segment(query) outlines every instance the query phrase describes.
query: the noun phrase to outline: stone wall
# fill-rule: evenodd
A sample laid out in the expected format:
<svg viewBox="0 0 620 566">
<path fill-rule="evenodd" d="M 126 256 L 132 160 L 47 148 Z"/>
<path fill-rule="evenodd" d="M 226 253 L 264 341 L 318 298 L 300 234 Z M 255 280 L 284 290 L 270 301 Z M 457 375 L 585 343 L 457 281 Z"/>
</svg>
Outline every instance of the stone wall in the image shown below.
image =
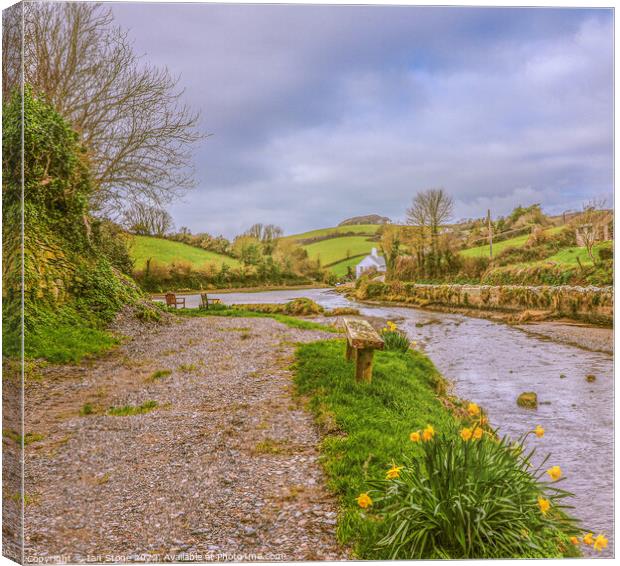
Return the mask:
<svg viewBox="0 0 620 566">
<path fill-rule="evenodd" d="M 518 312 L 526 310 L 541 310 L 571 318 L 606 323 L 613 322 L 613 287 L 539 286 L 495 286 L 473 285 L 428 285 L 398 282 L 381 283 L 377 282 L 363 282 L 355 293 L 359 299 L 376 299 L 401 302 L 424 306 L 438 305 L 451 307 L 496 310 L 511 312 Z"/>
</svg>

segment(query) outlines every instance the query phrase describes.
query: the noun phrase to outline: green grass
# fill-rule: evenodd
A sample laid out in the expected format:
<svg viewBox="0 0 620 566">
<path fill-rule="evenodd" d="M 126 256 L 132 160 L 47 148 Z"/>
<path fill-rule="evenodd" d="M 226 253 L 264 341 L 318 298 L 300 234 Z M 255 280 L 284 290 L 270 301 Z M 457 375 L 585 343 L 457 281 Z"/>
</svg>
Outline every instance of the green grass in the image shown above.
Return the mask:
<svg viewBox="0 0 620 566">
<path fill-rule="evenodd" d="M 318 330 L 335 333 L 340 332 L 336 328 L 286 315 L 275 313 L 267 313 L 236 309 L 227 307 L 222 308 L 205 310 L 193 309 L 184 309 L 176 311 L 175 314 L 182 316 L 194 317 L 215 316 L 247 318 L 271 318 L 290 327 L 305 330 Z"/>
<path fill-rule="evenodd" d="M 188 245 L 180 242 L 176 242 L 154 237 L 142 236 L 132 236 L 130 253 L 135 262 L 135 269 L 144 269 L 147 259 L 151 258 L 161 265 L 167 265 L 179 260 L 190 263 L 195 267 L 201 267 L 208 263 L 216 264 L 219 267 L 222 263 L 226 263 L 231 267 L 239 267 L 239 263 L 236 259 Z"/>
<path fill-rule="evenodd" d="M 578 266 L 577 257 L 580 260 L 582 265 L 593 265 L 585 247 L 572 247 L 570 248 L 566 248 L 547 258 L 542 261 L 547 262 L 551 261 L 572 266 Z M 603 242 L 594 246 L 593 251 L 595 258 L 598 258 L 598 252 L 600 249 L 613 247 L 612 242 Z"/>
<path fill-rule="evenodd" d="M 342 543 L 353 545 L 356 557 L 367 559 L 385 558 L 374 548 L 381 535 L 381 524 L 360 509 L 355 500 L 360 493 L 367 491 L 367 480 L 383 478 L 392 461 L 398 463 L 404 454 L 420 454 L 420 448 L 409 440 L 409 434 L 430 424 L 438 431 L 456 436 L 458 423 L 438 399 L 434 389 L 441 380 L 431 361 L 420 353 L 376 352 L 372 384 L 355 382 L 353 365 L 344 360 L 344 341 L 322 341 L 298 346 L 295 381 L 298 394 L 309 399 L 309 406 L 326 435 L 321 445 L 322 461 L 327 474 L 329 487 L 340 496 L 341 510 L 337 532 Z"/>
<path fill-rule="evenodd" d="M 493 243 L 493 254 L 495 256 L 508 247 L 521 247 L 526 243 L 530 236 L 528 233 L 524 235 L 502 241 Z M 485 245 L 469 248 L 460 252 L 463 257 L 489 257 L 489 244 Z M 562 230 L 563 226 L 559 227 L 555 227 L 545 230 L 545 234 L 550 235 L 556 234 Z"/>
<path fill-rule="evenodd" d="M 119 339 L 107 331 L 84 326 L 59 323 L 55 325 L 40 325 L 35 332 L 26 334 L 26 357 L 34 359 L 42 358 L 54 363 L 77 363 L 87 356 L 100 354 L 112 348 L 119 343 Z"/>
<path fill-rule="evenodd" d="M 161 370 L 157 370 L 150 375 L 147 379 L 149 381 L 154 381 L 170 376 L 172 373 L 172 371 L 168 369 L 165 369 Z"/>
<path fill-rule="evenodd" d="M 347 257 L 358 256 L 364 254 L 369 254 L 373 247 L 378 247 L 378 242 L 369 241 L 367 237 L 363 236 L 349 236 L 329 239 L 303 246 L 307 251 L 310 258 L 315 260 L 320 259 L 322 266 L 327 266 L 347 259 Z"/>
<path fill-rule="evenodd" d="M 127 405 L 120 407 L 110 407 L 106 413 L 111 416 L 133 416 L 147 413 L 157 408 L 158 404 L 157 402 L 153 400 L 145 401 L 145 402 L 138 406 L 132 405 Z"/>
<path fill-rule="evenodd" d="M 358 256 L 337 263 L 330 266 L 329 270 L 337 276 L 340 277 L 347 275 L 348 271 L 347 267 L 351 267 L 352 274 L 355 274 L 355 269 L 358 263 L 362 260 L 364 256 Z"/>
<path fill-rule="evenodd" d="M 369 224 L 362 224 L 360 225 L 354 225 L 333 227 L 314 230 L 303 233 L 286 236 L 284 239 L 300 240 L 305 239 L 324 236 L 335 233 L 344 233 L 375 234 L 381 225 Z"/>
</svg>

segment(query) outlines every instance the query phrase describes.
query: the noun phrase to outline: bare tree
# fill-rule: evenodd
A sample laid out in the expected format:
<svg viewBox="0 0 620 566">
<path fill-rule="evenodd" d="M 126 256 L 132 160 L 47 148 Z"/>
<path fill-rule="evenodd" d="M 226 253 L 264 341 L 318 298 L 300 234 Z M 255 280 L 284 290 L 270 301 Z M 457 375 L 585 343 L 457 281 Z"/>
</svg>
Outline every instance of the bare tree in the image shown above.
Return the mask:
<svg viewBox="0 0 620 566">
<path fill-rule="evenodd" d="M 115 216 L 128 202 L 145 201 L 160 205 L 192 186 L 191 144 L 202 137 L 197 128 L 199 116 L 181 102 L 182 91 L 178 89 L 178 78 L 171 76 L 167 69 L 150 66 L 134 53 L 126 32 L 114 24 L 111 10 L 99 4 L 84 2 L 24 2 L 23 6 L 24 22 L 24 79 L 39 96 L 44 96 L 75 128 L 88 148 L 98 190 L 94 194 L 93 209 Z M 3 101 L 19 86 L 19 75 L 3 65 Z M 7 59 L 19 52 L 19 34 L 7 33 L 6 24 L 3 45 Z M 20 19 L 20 15 L 13 11 L 8 17 Z"/>
<path fill-rule="evenodd" d="M 162 237 L 173 228 L 173 223 L 171 215 L 166 211 L 158 207 L 149 205 L 142 203 L 134 203 L 130 208 L 125 210 L 123 217 L 123 222 L 127 230 L 136 234 Z"/>
<path fill-rule="evenodd" d="M 439 229 L 444 224 L 451 219 L 453 211 L 453 199 L 441 188 L 436 188 L 417 193 L 413 200 L 412 205 L 407 211 L 407 223 L 420 228 L 420 237 L 422 241 L 422 247 L 424 247 L 425 233 L 428 232 L 430 236 L 433 255 L 437 258 Z"/>
<path fill-rule="evenodd" d="M 278 226 L 271 224 L 265 225 L 261 223 L 256 223 L 247 230 L 244 235 L 252 237 L 264 243 L 271 242 L 279 238 L 283 235 L 283 230 Z"/>
<path fill-rule="evenodd" d="M 606 202 L 604 199 L 592 199 L 583 205 L 582 212 L 575 220 L 578 243 L 582 243 L 586 250 L 592 262 L 596 263 L 593 252 L 593 248 L 596 242 L 602 239 L 601 231 L 602 232 L 604 223 L 608 221 L 609 217 L 609 213 L 605 210 Z"/>
</svg>

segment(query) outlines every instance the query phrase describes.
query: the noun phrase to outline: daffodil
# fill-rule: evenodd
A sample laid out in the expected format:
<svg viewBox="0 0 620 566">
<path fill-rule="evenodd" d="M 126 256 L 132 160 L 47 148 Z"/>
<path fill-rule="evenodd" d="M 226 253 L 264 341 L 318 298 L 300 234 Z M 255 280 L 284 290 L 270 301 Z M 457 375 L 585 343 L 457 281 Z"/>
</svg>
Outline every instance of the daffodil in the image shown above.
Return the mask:
<svg viewBox="0 0 620 566">
<path fill-rule="evenodd" d="M 535 435 L 539 438 L 541 438 L 543 437 L 545 432 L 544 428 L 539 425 L 538 424 L 534 430 Z"/>
<path fill-rule="evenodd" d="M 356 499 L 359 506 L 364 509 L 370 507 L 373 503 L 371 497 L 366 493 L 362 493 Z"/>
<path fill-rule="evenodd" d="M 421 435 L 419 431 L 415 431 L 410 433 L 410 439 L 411 441 L 416 443 L 420 441 L 421 439 Z"/>
<path fill-rule="evenodd" d="M 543 515 L 546 515 L 550 507 L 550 501 L 544 498 L 539 496 L 538 499 L 538 504 L 541 511 Z"/>
<path fill-rule="evenodd" d="M 556 465 L 549 469 L 546 473 L 550 476 L 553 481 L 556 481 L 560 479 L 562 475 L 562 472 L 560 467 Z"/>
<path fill-rule="evenodd" d="M 391 332 L 395 331 L 397 328 L 396 324 L 390 321 L 387 322 L 387 326 Z"/>
<path fill-rule="evenodd" d="M 480 407 L 475 403 L 469 403 L 467 408 L 467 412 L 468 412 L 470 416 L 475 416 L 479 414 L 480 412 Z"/>
<path fill-rule="evenodd" d="M 463 428 L 460 432 L 461 437 L 465 442 L 469 441 L 472 437 L 472 432 L 471 428 Z"/>
<path fill-rule="evenodd" d="M 600 535 L 598 535 L 594 541 L 594 545 L 593 546 L 595 550 L 600 551 L 607 547 L 608 541 L 601 533 Z"/>
<path fill-rule="evenodd" d="M 422 437 L 424 441 L 430 441 L 433 437 L 435 435 L 435 431 L 432 425 L 429 424 L 424 430 L 422 434 Z"/>
<path fill-rule="evenodd" d="M 578 546 L 580 543 L 579 539 L 575 536 L 570 537 L 570 540 L 573 545 Z"/>
<path fill-rule="evenodd" d="M 587 533 L 583 538 L 583 542 L 587 545 L 591 545 L 594 543 L 593 534 L 591 533 Z"/>
<path fill-rule="evenodd" d="M 400 471 L 402 467 L 403 466 L 399 467 L 393 464 L 391 468 L 386 472 L 386 479 L 394 479 L 399 477 L 400 475 Z"/>
<path fill-rule="evenodd" d="M 473 437 L 475 440 L 479 440 L 481 439 L 483 435 L 483 430 L 480 428 L 478 427 L 473 430 Z"/>
</svg>

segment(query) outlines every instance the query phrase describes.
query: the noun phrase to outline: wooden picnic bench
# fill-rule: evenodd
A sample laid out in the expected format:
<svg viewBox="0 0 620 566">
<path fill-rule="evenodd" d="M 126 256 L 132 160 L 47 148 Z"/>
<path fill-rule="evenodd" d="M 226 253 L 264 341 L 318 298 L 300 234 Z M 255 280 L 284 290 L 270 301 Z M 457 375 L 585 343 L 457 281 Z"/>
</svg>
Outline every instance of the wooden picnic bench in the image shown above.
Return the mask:
<svg viewBox="0 0 620 566">
<path fill-rule="evenodd" d="M 209 308 L 209 304 L 221 304 L 221 299 L 217 298 L 211 298 L 210 300 L 207 293 L 201 293 L 201 303 L 199 306 L 200 309 L 205 309 L 205 310 Z"/>
<path fill-rule="evenodd" d="M 384 341 L 371 325 L 367 321 L 358 319 L 344 318 L 343 321 L 345 329 L 347 341 L 346 350 L 346 358 L 348 361 L 355 360 L 356 364 L 356 380 L 370 382 L 372 378 L 372 367 L 374 351 L 376 349 L 382 350 L 384 347 Z"/>
<path fill-rule="evenodd" d="M 167 306 L 177 308 L 178 305 L 181 305 L 184 309 L 185 307 L 185 298 L 183 297 L 179 298 L 178 299 L 174 293 L 166 293 L 165 297 L 166 303 Z"/>
</svg>

